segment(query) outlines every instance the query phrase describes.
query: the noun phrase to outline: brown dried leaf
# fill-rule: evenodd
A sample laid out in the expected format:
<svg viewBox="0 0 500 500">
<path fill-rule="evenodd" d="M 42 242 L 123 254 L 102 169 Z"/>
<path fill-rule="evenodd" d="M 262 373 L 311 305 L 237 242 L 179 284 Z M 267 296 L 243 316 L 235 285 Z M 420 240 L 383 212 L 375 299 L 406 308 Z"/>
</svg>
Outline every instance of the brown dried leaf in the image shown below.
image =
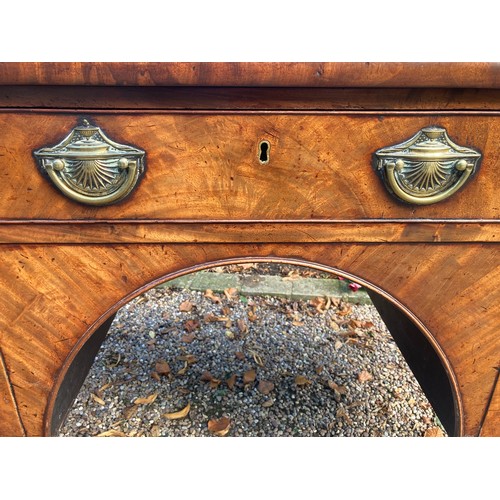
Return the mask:
<svg viewBox="0 0 500 500">
<path fill-rule="evenodd" d="M 346 316 L 352 313 L 352 305 L 348 304 L 342 304 L 337 312 L 338 315 L 342 316 Z"/>
<path fill-rule="evenodd" d="M 303 386 L 311 384 L 312 382 L 304 376 L 300 375 L 297 375 L 295 378 L 295 384 L 298 386 Z"/>
<path fill-rule="evenodd" d="M 202 381 L 208 381 L 206 382 L 213 380 L 214 378 L 210 372 L 208 371 L 204 371 L 201 376 L 200 379 Z"/>
<path fill-rule="evenodd" d="M 235 357 L 239 360 L 244 360 L 245 358 L 245 356 L 243 352 L 242 351 L 238 351 L 235 353 Z"/>
<path fill-rule="evenodd" d="M 424 434 L 424 437 L 444 437 L 444 434 L 441 428 L 437 427 L 432 427 L 428 429 L 427 429 Z"/>
<path fill-rule="evenodd" d="M 136 404 L 125 409 L 123 414 L 125 419 L 129 419 L 133 417 L 137 412 L 138 411 L 138 407 Z"/>
<path fill-rule="evenodd" d="M 187 361 L 185 361 L 184 367 L 179 370 L 178 369 L 177 375 L 183 375 L 187 372 L 188 366 L 189 366 Z"/>
<path fill-rule="evenodd" d="M 335 345 L 334 343 L 334 348 L 335 350 L 339 350 L 343 345 L 343 344 L 340 340 L 336 340 Z"/>
<path fill-rule="evenodd" d="M 248 384 L 254 382 L 256 378 L 256 371 L 253 369 L 246 371 L 243 376 L 243 380 L 244 384 Z"/>
<path fill-rule="evenodd" d="M 104 406 L 105 405 L 105 401 L 95 394 L 93 393 L 91 393 L 91 398 L 97 403 L 102 406 Z"/>
<path fill-rule="evenodd" d="M 191 301 L 187 300 L 181 303 L 179 307 L 179 311 L 184 312 L 189 312 L 193 309 L 194 305 Z"/>
<path fill-rule="evenodd" d="M 97 435 L 97 437 L 124 437 L 127 435 L 126 434 L 120 431 L 113 429 L 109 429 L 111 430 L 105 431 Z"/>
<path fill-rule="evenodd" d="M 336 412 L 336 418 L 344 418 L 348 425 L 352 425 L 352 421 L 351 419 L 345 410 L 341 405 Z"/>
<path fill-rule="evenodd" d="M 295 326 L 299 327 L 304 326 L 304 322 L 295 320 L 292 322 L 293 327 L 294 326 Z"/>
<path fill-rule="evenodd" d="M 185 343 L 191 343 L 195 338 L 196 337 L 194 332 L 190 332 L 192 333 L 182 335 L 180 340 Z"/>
<path fill-rule="evenodd" d="M 233 374 L 225 380 L 226 385 L 230 388 L 229 389 L 233 390 L 234 386 L 236 382 L 236 374 Z"/>
<path fill-rule="evenodd" d="M 347 390 L 345 386 L 339 385 L 334 382 L 335 381 L 329 380 L 328 383 L 328 387 L 333 390 L 339 395 L 345 395 L 347 392 Z"/>
<path fill-rule="evenodd" d="M 161 380 L 160 375 L 155 371 L 154 370 L 151 374 L 151 377 L 156 380 L 159 381 Z"/>
<path fill-rule="evenodd" d="M 191 407 L 189 402 L 184 408 L 176 412 L 168 413 L 163 414 L 163 417 L 172 420 L 184 418 L 187 416 Z"/>
<path fill-rule="evenodd" d="M 275 404 L 273 403 L 276 402 L 272 399 L 268 399 L 262 403 L 262 407 L 266 408 L 271 407 L 271 406 Z"/>
<path fill-rule="evenodd" d="M 230 300 L 236 299 L 238 295 L 238 291 L 236 288 L 232 287 L 224 290 L 224 293 L 227 299 Z"/>
<path fill-rule="evenodd" d="M 361 383 L 367 382 L 373 380 L 373 375 L 367 371 L 366 370 L 362 370 L 357 376 L 358 381 Z"/>
<path fill-rule="evenodd" d="M 168 375 L 171 371 L 169 364 L 164 360 L 163 359 L 156 362 L 155 366 L 155 370 L 158 375 Z"/>
<path fill-rule="evenodd" d="M 327 310 L 326 307 L 327 301 L 325 298 L 321 297 L 315 297 L 309 301 L 309 304 L 315 308 L 317 312 L 322 314 Z M 331 304 L 328 304 L 328 308 L 329 306 Z"/>
<path fill-rule="evenodd" d="M 153 437 L 159 437 L 160 435 L 160 428 L 157 424 L 153 424 L 155 425 L 152 425 L 150 431 L 150 435 Z"/>
<path fill-rule="evenodd" d="M 191 319 L 189 320 L 188 320 L 184 323 L 183 328 L 190 333 L 199 328 L 200 328 L 200 322 L 197 320 Z"/>
<path fill-rule="evenodd" d="M 187 362 L 189 365 L 193 364 L 197 362 L 197 358 L 193 355 L 192 354 L 188 354 L 186 355 L 178 356 L 177 358 L 178 360 Z"/>
<path fill-rule="evenodd" d="M 324 369 L 324 366 L 323 365 L 319 365 L 315 367 L 315 370 L 316 374 L 320 375 Z"/>
<path fill-rule="evenodd" d="M 265 380 L 260 380 L 258 386 L 258 391 L 265 395 L 268 395 L 274 388 L 275 387 L 273 382 Z"/>
<path fill-rule="evenodd" d="M 144 398 L 137 398 L 134 402 L 135 405 L 139 405 L 140 404 L 145 405 L 152 404 L 156 399 L 158 395 L 158 393 L 156 392 L 152 394 L 151 395 Z"/>
<path fill-rule="evenodd" d="M 216 296 L 212 290 L 211 289 L 207 289 L 205 292 L 204 297 L 208 298 L 214 303 L 221 303 L 221 301 L 220 297 Z"/>
<path fill-rule="evenodd" d="M 252 309 L 248 311 L 247 314 L 249 321 L 254 322 L 258 319 L 257 315 L 256 315 L 254 310 Z"/>
<path fill-rule="evenodd" d="M 208 430 L 212 433 L 218 436 L 225 436 L 229 431 L 231 423 L 230 419 L 226 417 L 222 417 L 218 419 L 209 420 L 208 425 Z"/>
<path fill-rule="evenodd" d="M 248 326 L 246 322 L 242 319 L 238 319 L 237 321 L 237 325 L 239 330 L 242 334 L 246 334 L 248 331 Z"/>
</svg>

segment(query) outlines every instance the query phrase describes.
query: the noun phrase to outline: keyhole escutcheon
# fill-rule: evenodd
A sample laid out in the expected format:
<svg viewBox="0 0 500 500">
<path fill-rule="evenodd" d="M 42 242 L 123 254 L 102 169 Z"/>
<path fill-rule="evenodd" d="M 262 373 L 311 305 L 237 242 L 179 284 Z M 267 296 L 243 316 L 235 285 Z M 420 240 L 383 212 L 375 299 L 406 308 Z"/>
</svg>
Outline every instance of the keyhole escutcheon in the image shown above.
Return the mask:
<svg viewBox="0 0 500 500">
<path fill-rule="evenodd" d="M 258 152 L 259 162 L 262 164 L 266 164 L 269 162 L 270 156 L 270 144 L 268 141 L 264 140 L 259 143 L 259 147 Z"/>
</svg>

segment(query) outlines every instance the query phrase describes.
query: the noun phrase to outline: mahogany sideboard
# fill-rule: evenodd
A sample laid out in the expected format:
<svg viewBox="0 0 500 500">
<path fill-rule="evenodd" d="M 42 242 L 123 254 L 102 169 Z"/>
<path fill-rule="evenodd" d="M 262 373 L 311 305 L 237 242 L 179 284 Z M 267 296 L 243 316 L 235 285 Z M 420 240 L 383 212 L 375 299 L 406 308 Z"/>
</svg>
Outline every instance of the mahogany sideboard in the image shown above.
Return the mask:
<svg viewBox="0 0 500 500">
<path fill-rule="evenodd" d="M 224 263 L 265 261 L 293 263 L 329 271 L 365 286 L 450 436 L 500 436 L 500 344 L 499 200 L 500 64 L 484 63 L 0 63 L 0 436 L 56 435 L 117 310 L 134 297 L 171 278 Z"/>
</svg>

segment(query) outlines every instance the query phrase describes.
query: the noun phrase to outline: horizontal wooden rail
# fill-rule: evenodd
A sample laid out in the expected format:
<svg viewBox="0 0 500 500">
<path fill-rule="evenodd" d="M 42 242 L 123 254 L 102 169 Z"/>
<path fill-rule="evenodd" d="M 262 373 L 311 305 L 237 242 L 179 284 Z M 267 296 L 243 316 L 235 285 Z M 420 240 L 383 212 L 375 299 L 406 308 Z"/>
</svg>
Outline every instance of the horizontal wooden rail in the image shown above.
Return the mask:
<svg viewBox="0 0 500 500">
<path fill-rule="evenodd" d="M 480 243 L 496 242 L 500 240 L 500 221 L 493 220 L 471 221 L 431 221 L 383 220 L 341 221 L 132 221 L 128 220 L 118 221 L 65 221 L 5 220 L 0 222 L 0 244 L 113 244 L 140 243 L 144 244 L 203 243 L 373 243 L 461 243 L 469 242 Z"/>
</svg>

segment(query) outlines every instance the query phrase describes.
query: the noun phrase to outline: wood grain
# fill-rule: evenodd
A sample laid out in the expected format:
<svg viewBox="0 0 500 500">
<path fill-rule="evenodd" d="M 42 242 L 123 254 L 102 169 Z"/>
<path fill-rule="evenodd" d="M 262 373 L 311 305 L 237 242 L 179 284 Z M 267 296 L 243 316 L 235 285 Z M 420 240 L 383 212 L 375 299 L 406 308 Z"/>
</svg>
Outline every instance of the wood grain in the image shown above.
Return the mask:
<svg viewBox="0 0 500 500">
<path fill-rule="evenodd" d="M 222 63 L 212 62 L 190 63 L 159 63 L 149 62 L 141 63 L 85 62 L 25 63 L 5 62 L 0 64 L 0 83 L 7 85 L 105 85 L 120 86 L 129 85 L 152 86 L 247 86 L 310 87 L 425 87 L 500 88 L 500 63 L 397 63 L 357 62 L 353 63 L 287 62 L 281 63 L 255 62 Z"/>
<path fill-rule="evenodd" d="M 420 221 L 389 220 L 327 221 L 287 221 L 283 222 L 215 221 L 203 223 L 196 221 L 101 221 L 0 221 L 0 244 L 81 244 L 136 243 L 143 244 L 200 243 L 262 243 L 266 242 L 285 243 L 389 243 L 393 242 L 408 243 L 424 242 L 459 243 L 474 242 L 479 243 L 498 242 L 500 238 L 500 222 L 488 220 L 472 221 L 428 220 Z"/>
<path fill-rule="evenodd" d="M 433 111 L 500 111 L 500 91 L 495 89 L 429 88 L 296 88 L 238 87 L 112 87 L 78 86 L 69 87 L 58 86 L 0 86 L 0 108 L 23 108 L 107 110 L 248 110 L 359 111 L 388 111 L 392 110 Z"/>
<path fill-rule="evenodd" d="M 31 152 L 38 148 L 59 143 L 85 115 L 47 112 L 27 113 L 0 113 L 0 196 L 5 202 L 0 205 L 1 219 L 254 219 L 374 219 L 393 218 L 424 219 L 438 218 L 467 219 L 496 219 L 500 214 L 499 200 L 495 193 L 500 181 L 499 152 L 497 138 L 500 134 L 500 118 L 490 116 L 433 114 L 428 116 L 359 115 L 353 114 L 339 115 L 235 114 L 229 115 L 207 114 L 126 114 L 94 113 L 88 117 L 116 142 L 138 146 L 146 151 L 146 174 L 129 198 L 114 206 L 90 208 L 67 199 L 39 171 Z M 411 137 L 422 128 L 431 125 L 443 125 L 456 143 L 478 149 L 484 156 L 480 169 L 458 193 L 443 202 L 426 206 L 407 205 L 390 195 L 372 165 L 374 152 L 379 148 L 398 143 Z M 263 165 L 258 162 L 258 146 L 263 139 L 271 144 L 269 164 Z"/>
<path fill-rule="evenodd" d="M 281 245 L 277 244 L 133 245 L 72 245 L 60 246 L 18 245 L 1 247 L 0 284 L 3 293 L 0 299 L 0 342 L 26 431 L 30 436 L 44 433 L 43 419 L 50 394 L 54 397 L 54 380 L 82 344 L 89 332 L 128 300 L 170 273 L 225 259 L 243 258 L 250 261 L 260 257 L 279 261 L 287 259 L 310 262 L 339 269 L 359 278 L 362 283 L 387 292 L 415 315 L 431 334 L 433 342 L 455 377 L 463 408 L 461 432 L 466 435 L 477 435 L 496 372 L 491 367 L 498 363 L 499 342 L 497 331 L 500 304 L 498 288 L 492 287 L 500 278 L 498 253 L 493 245 L 396 244 L 321 244 Z"/>
</svg>

